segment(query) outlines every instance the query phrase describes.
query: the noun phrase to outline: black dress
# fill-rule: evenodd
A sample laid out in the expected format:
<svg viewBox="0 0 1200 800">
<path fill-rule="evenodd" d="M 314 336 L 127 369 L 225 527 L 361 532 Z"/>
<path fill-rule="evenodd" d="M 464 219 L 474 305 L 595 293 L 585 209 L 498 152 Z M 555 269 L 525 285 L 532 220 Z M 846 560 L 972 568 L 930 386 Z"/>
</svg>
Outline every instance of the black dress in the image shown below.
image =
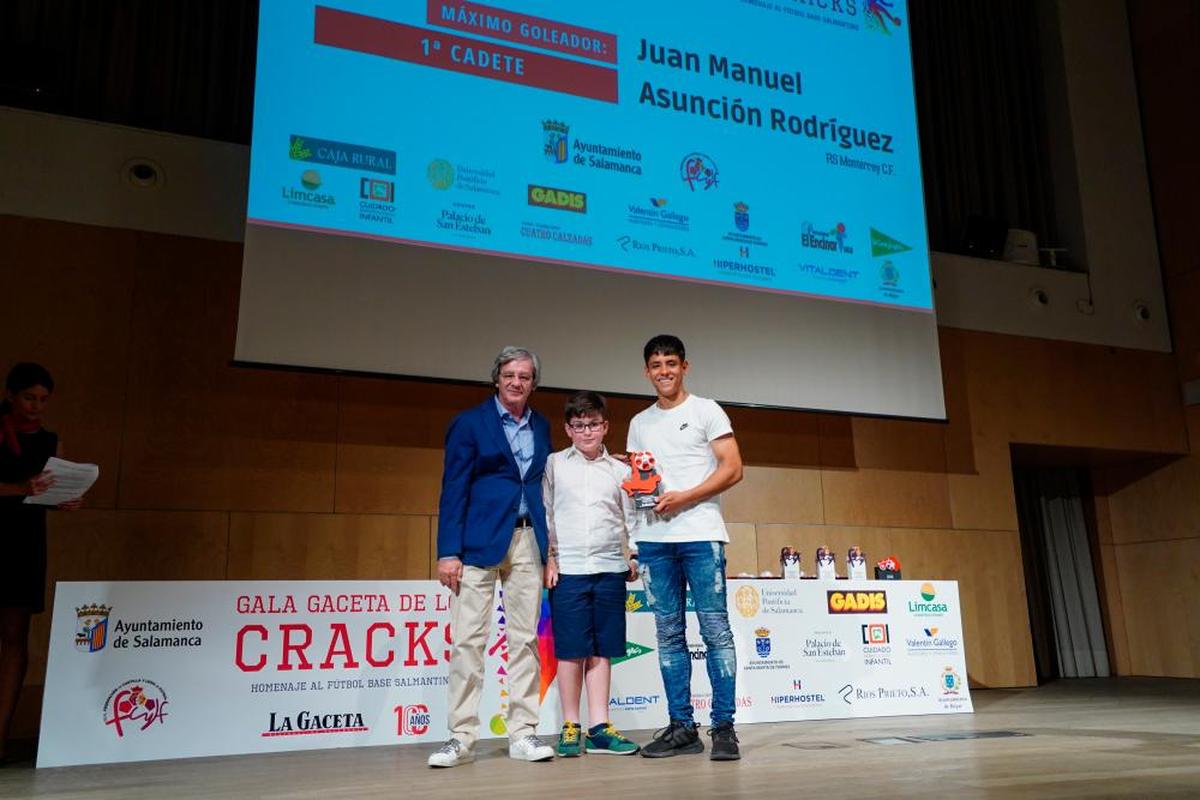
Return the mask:
<svg viewBox="0 0 1200 800">
<path fill-rule="evenodd" d="M 26 608 L 35 613 L 44 611 L 47 555 L 46 538 L 46 506 L 25 504 L 23 496 L 0 496 L 0 607 Z M 42 472 L 48 459 L 57 452 L 58 436 L 44 429 L 31 433 L 18 433 L 22 455 L 17 456 L 0 440 L 0 483 L 21 483 Z"/>
</svg>

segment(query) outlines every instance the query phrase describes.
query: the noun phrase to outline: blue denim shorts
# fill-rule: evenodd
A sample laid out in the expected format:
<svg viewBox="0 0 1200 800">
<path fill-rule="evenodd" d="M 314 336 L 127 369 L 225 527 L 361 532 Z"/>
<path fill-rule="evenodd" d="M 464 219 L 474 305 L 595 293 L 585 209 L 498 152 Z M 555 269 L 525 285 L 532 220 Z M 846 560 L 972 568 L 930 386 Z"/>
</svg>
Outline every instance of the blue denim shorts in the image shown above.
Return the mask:
<svg viewBox="0 0 1200 800">
<path fill-rule="evenodd" d="M 625 586 L 625 573 L 600 573 L 580 575 L 560 575 L 558 584 L 549 593 L 555 656 L 561 659 L 574 659 L 595 656 L 614 658 L 626 655 Z"/>
</svg>

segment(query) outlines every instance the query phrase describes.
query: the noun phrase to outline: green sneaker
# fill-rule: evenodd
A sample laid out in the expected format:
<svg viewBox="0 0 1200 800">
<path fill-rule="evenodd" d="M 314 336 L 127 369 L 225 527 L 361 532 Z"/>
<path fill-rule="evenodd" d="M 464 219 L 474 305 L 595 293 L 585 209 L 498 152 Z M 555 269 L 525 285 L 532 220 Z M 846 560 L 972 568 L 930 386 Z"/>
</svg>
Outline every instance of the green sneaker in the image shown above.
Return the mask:
<svg viewBox="0 0 1200 800">
<path fill-rule="evenodd" d="M 580 725 L 575 722 L 567 721 L 563 725 L 557 745 L 556 752 L 559 757 L 576 757 L 580 755 L 580 741 L 582 729 Z"/>
<path fill-rule="evenodd" d="M 637 753 L 640 749 L 639 745 L 624 736 L 609 722 L 596 725 L 589 729 L 586 739 L 586 752 L 590 754 L 632 755 Z"/>
</svg>

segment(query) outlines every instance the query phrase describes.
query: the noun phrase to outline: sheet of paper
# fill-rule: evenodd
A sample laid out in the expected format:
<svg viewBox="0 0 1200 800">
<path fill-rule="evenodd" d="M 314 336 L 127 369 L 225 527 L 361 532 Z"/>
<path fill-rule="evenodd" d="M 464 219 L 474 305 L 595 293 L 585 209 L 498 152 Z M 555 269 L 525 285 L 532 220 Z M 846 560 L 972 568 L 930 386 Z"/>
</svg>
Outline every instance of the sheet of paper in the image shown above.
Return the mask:
<svg viewBox="0 0 1200 800">
<path fill-rule="evenodd" d="M 80 464 L 52 457 L 46 463 L 45 470 L 53 475 L 55 480 L 54 485 L 47 491 L 39 495 L 26 497 L 24 502 L 28 504 L 55 505 L 80 498 L 95 482 L 99 474 L 99 467 L 94 464 Z"/>
</svg>

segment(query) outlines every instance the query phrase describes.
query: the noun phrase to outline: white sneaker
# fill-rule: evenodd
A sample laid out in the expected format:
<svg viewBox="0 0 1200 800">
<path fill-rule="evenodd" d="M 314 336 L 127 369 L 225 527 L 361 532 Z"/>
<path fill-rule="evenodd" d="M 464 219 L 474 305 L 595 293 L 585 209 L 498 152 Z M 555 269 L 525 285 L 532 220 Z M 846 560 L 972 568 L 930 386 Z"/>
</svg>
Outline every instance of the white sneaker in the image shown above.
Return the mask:
<svg viewBox="0 0 1200 800">
<path fill-rule="evenodd" d="M 509 754 L 512 759 L 534 762 L 546 761 L 554 758 L 555 751 L 552 747 L 543 743 L 536 735 L 528 735 L 519 740 L 510 743 Z"/>
<path fill-rule="evenodd" d="M 427 762 L 430 767 L 449 768 L 469 763 L 475 760 L 474 754 L 457 739 L 451 738 L 437 750 L 430 755 Z"/>
</svg>

